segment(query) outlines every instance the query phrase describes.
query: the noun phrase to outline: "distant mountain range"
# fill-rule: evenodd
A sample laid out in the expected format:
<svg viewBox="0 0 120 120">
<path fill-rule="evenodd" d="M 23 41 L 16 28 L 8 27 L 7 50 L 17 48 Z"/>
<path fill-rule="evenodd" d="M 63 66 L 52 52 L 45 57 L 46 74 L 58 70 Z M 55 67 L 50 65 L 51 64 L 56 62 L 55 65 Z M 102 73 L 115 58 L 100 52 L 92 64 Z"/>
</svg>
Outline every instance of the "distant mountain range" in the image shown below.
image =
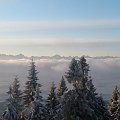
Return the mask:
<svg viewBox="0 0 120 120">
<path fill-rule="evenodd" d="M 11 60 L 18 59 L 29 59 L 32 57 L 28 57 L 22 54 L 14 55 L 0 54 L 0 60 L 8 60 L 13 59 Z M 81 56 L 70 56 L 66 57 L 66 56 L 55 55 L 53 56 L 34 56 L 34 59 L 67 59 L 65 60 L 69 59 L 68 60 L 73 58 L 74 57 L 77 59 L 81 58 L 79 57 Z M 120 58 L 120 57 L 106 56 L 96 56 L 98 57 L 85 56 L 85 58 L 89 58 L 100 59 L 115 58 Z"/>
</svg>

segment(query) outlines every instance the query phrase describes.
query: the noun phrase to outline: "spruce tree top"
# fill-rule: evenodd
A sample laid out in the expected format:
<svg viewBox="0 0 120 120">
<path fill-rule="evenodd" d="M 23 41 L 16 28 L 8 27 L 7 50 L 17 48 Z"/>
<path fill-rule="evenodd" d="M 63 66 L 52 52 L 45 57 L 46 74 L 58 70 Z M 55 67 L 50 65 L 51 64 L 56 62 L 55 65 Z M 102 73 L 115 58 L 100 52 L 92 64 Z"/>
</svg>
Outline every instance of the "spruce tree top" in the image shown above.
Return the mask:
<svg viewBox="0 0 120 120">
<path fill-rule="evenodd" d="M 85 58 L 84 57 L 83 55 L 80 59 L 81 60 L 75 60 L 77 59 L 73 58 L 70 64 L 69 69 L 66 73 L 65 77 L 67 78 L 68 82 L 73 84 L 74 87 L 78 89 L 78 88 L 85 89 L 87 81 L 89 80 L 88 72 L 89 70 L 89 65 L 87 63 Z"/>
<path fill-rule="evenodd" d="M 31 81 L 32 86 L 34 90 L 36 90 L 37 82 L 38 78 L 37 77 L 38 72 L 37 72 L 35 63 L 33 59 L 33 56 L 30 63 L 30 69 L 28 71 L 28 80 Z"/>
<path fill-rule="evenodd" d="M 58 97 L 61 97 L 64 93 L 65 92 L 68 90 L 66 84 L 64 77 L 62 75 L 62 78 L 59 84 L 57 92 Z"/>
<path fill-rule="evenodd" d="M 26 84 L 23 97 L 24 101 L 24 105 L 28 105 L 27 106 L 33 101 L 34 101 L 35 92 L 38 84 L 40 88 L 41 86 L 41 84 L 37 83 L 38 78 L 37 75 L 38 73 L 36 69 L 35 63 L 33 59 L 33 56 L 30 63 L 30 68 L 28 74 L 28 81 L 24 84 Z"/>
<path fill-rule="evenodd" d="M 66 73 L 65 77 L 66 77 L 69 83 L 73 83 L 74 82 L 79 81 L 81 76 L 79 66 L 77 60 L 74 58 L 73 58 L 70 64 L 69 69 Z"/>
</svg>

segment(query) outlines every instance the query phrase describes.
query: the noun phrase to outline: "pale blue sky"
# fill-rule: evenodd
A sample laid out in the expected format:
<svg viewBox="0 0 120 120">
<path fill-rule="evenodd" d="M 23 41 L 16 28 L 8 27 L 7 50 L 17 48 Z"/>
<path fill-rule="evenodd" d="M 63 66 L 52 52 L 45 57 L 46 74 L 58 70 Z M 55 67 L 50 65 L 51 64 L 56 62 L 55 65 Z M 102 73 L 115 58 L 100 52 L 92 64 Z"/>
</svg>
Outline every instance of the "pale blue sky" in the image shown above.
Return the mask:
<svg viewBox="0 0 120 120">
<path fill-rule="evenodd" d="M 58 54 L 67 56 L 72 55 L 70 56 L 80 55 L 101 56 L 110 55 L 115 56 L 119 56 L 120 46 L 119 48 L 120 42 L 120 0 L 4 0 L 0 0 L 0 49 L 1 53 L 12 54 L 17 54 L 21 53 L 29 56 L 34 55 L 50 55 Z"/>
</svg>

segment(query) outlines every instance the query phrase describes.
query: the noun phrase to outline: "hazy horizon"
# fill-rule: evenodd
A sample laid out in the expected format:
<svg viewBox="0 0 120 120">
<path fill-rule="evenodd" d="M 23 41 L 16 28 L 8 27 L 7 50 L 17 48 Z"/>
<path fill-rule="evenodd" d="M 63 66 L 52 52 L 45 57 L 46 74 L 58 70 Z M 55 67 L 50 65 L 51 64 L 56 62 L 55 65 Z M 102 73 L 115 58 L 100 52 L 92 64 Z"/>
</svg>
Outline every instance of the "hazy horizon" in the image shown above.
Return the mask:
<svg viewBox="0 0 120 120">
<path fill-rule="evenodd" d="M 0 53 L 1 57 L 0 55 L 1 58 L 3 54 L 4 57 L 4 55 L 7 56 L 11 56 L 18 57 L 16 56 L 27 57 L 57 57 L 55 56 L 64 57 L 83 57 L 81 56 L 88 57 L 95 58 L 99 57 L 97 58 L 102 57 L 104 58 L 105 56 L 106 58 L 109 57 L 120 57 L 120 56 L 115 56 L 109 55 L 111 56 L 107 55 L 101 55 L 103 56 L 98 55 L 94 56 L 86 55 L 82 54 L 78 56 L 79 55 L 72 55 L 74 56 L 70 55 L 66 55 L 58 54 L 57 53 L 52 55 L 35 55 L 37 56 L 33 55 L 29 56 L 25 54 L 20 53 L 12 54 Z"/>
<path fill-rule="evenodd" d="M 120 42 L 120 18 L 119 14 L 120 8 L 119 6 L 120 2 L 119 0 L 113 1 L 112 0 L 106 1 L 102 0 L 100 1 L 90 0 L 92 1 L 74 0 L 76 1 L 70 0 L 65 0 L 67 1 L 61 0 L 60 1 L 52 0 L 53 1 L 45 0 L 47 1 L 39 0 L 34 1 L 30 0 L 3 0 L 5 1 L 0 0 L 0 49 L 1 53 L 8 54 L 14 54 L 21 53 L 27 56 L 52 56 L 56 54 L 56 53 L 60 55 L 67 56 L 78 56 L 82 55 L 97 56 L 119 56 L 120 46 L 119 48 Z"/>
</svg>

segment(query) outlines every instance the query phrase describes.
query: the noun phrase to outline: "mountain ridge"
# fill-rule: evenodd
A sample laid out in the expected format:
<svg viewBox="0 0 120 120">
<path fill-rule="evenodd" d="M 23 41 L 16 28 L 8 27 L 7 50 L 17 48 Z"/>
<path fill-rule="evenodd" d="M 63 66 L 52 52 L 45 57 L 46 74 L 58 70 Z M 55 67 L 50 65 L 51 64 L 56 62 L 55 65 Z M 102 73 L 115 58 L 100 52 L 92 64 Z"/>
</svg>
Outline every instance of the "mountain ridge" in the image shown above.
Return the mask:
<svg viewBox="0 0 120 120">
<path fill-rule="evenodd" d="M 56 54 L 57 55 L 49 56 L 33 56 L 35 60 L 36 59 L 70 59 L 74 58 L 78 59 L 82 56 L 63 56 Z M 16 59 L 30 59 L 31 57 L 26 56 L 22 54 L 13 55 L 11 54 L 0 54 L 0 61 L 2 59 L 3 60 Z M 86 55 L 82 55 L 86 58 L 90 58 L 99 59 L 115 58 L 120 58 L 120 57 L 116 56 L 97 56 L 93 57 Z"/>
</svg>

